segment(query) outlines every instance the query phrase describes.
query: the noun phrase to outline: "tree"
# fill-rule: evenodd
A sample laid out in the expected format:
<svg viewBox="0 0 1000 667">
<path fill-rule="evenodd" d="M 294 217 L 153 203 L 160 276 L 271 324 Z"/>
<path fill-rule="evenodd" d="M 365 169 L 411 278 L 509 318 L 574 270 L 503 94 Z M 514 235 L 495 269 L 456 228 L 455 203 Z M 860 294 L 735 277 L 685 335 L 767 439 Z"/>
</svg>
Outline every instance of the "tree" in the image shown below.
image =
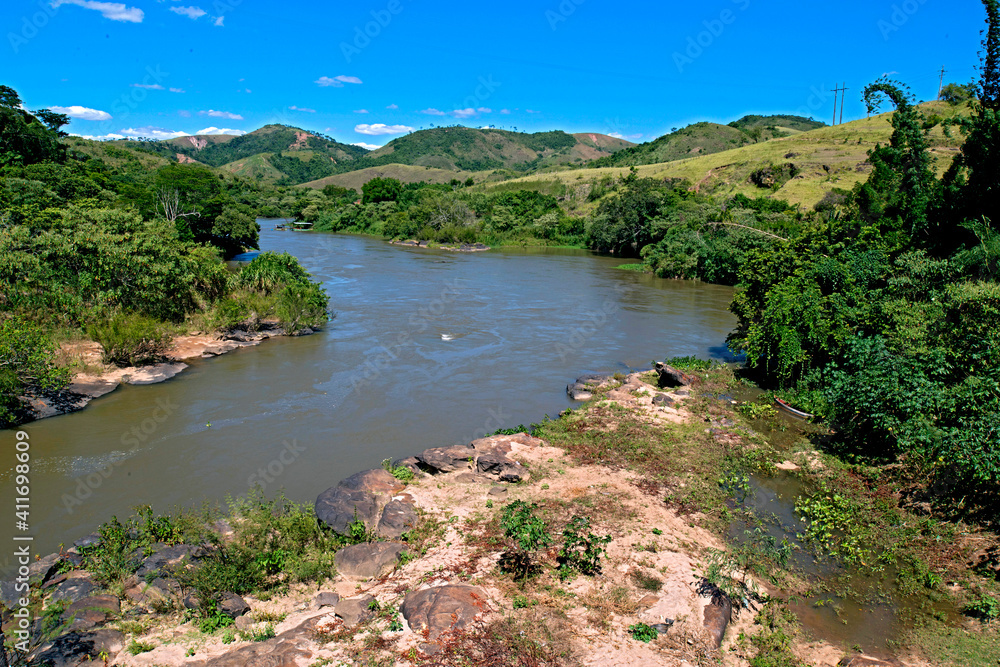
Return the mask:
<svg viewBox="0 0 1000 667">
<path fill-rule="evenodd" d="M 62 132 L 60 128 L 70 123 L 70 117 L 64 114 L 54 112 L 48 109 L 42 109 L 34 112 L 34 115 L 47 127 L 52 131 L 57 133 L 60 136 L 68 136 L 66 132 Z"/>
<path fill-rule="evenodd" d="M 53 360 L 56 347 L 38 327 L 17 318 L 0 321 L 0 428 L 8 428 L 17 423 L 27 408 L 24 396 L 63 389 L 69 382 L 69 370 L 57 368 Z"/>
<path fill-rule="evenodd" d="M 877 145 L 869 154 L 872 172 L 868 180 L 854 189 L 854 200 L 858 214 L 863 222 L 877 226 L 887 238 L 891 246 L 901 248 L 920 238 L 925 244 L 929 233 L 928 214 L 937 185 L 932 169 L 926 136 L 922 128 L 923 116 L 911 102 L 909 94 L 898 83 L 884 77 L 864 89 L 864 98 L 870 113 L 877 112 L 882 95 L 888 98 L 896 108 L 890 122 L 894 130 L 888 146 Z"/>
<path fill-rule="evenodd" d="M 949 83 L 942 88 L 940 99 L 953 106 L 957 106 L 975 98 L 976 92 L 976 87 L 974 83 L 962 84 Z"/>
<path fill-rule="evenodd" d="M 401 182 L 392 178 L 375 177 L 362 186 L 363 197 L 361 201 L 365 204 L 392 201 L 396 201 L 399 197 L 403 190 L 403 186 Z"/>
<path fill-rule="evenodd" d="M 215 218 L 212 225 L 212 244 L 222 249 L 227 257 L 238 254 L 248 248 L 258 249 L 260 227 L 253 215 L 247 210 L 249 207 L 232 206 L 224 209 L 222 213 Z"/>
</svg>

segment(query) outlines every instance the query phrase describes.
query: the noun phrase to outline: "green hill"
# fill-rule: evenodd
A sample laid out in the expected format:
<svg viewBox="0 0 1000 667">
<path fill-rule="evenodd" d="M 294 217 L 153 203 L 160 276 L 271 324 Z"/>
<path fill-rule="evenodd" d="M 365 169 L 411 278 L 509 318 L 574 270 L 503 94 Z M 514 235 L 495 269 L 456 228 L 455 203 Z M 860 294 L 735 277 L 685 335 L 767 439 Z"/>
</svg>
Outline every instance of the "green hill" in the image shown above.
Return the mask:
<svg viewBox="0 0 1000 667">
<path fill-rule="evenodd" d="M 604 135 L 592 134 L 571 134 L 561 131 L 540 132 L 532 134 L 493 129 L 478 129 L 462 127 L 446 127 L 418 131 L 396 139 L 368 154 L 362 162 L 364 167 L 403 164 L 458 171 L 480 171 L 498 169 L 526 171 L 549 166 L 580 164 L 601 155 L 608 155 L 633 145 L 629 142 Z"/>
<path fill-rule="evenodd" d="M 799 132 L 824 127 L 823 123 L 800 117 L 783 115 L 767 116 L 748 115 L 727 125 L 708 122 L 699 122 L 675 131 L 651 141 L 619 151 L 610 156 L 602 157 L 587 165 L 596 168 L 648 165 L 711 154 L 790 135 Z"/>
<path fill-rule="evenodd" d="M 812 207 L 835 189 L 847 190 L 867 179 L 870 172 L 867 153 L 879 143 L 888 144 L 892 131 L 890 124 L 891 112 L 831 127 L 826 126 L 784 137 L 736 147 L 706 155 L 697 155 L 654 164 L 643 164 L 636 169 L 639 177 L 685 179 L 699 192 L 731 196 L 738 193 L 753 197 L 766 196 Z M 568 186 L 579 186 L 587 181 L 620 176 L 629 164 L 602 166 L 596 161 L 581 169 L 525 176 L 508 182 L 508 188 L 512 183 L 557 179 Z M 937 174 L 942 174 L 950 164 L 962 142 L 961 134 L 953 131 L 947 136 L 939 124 L 927 131 Z M 957 114 L 968 115 L 968 106 L 953 107 L 943 102 L 929 102 L 919 106 L 927 117 L 948 118 Z M 652 142 L 621 152 L 622 155 L 650 146 Z"/>
</svg>

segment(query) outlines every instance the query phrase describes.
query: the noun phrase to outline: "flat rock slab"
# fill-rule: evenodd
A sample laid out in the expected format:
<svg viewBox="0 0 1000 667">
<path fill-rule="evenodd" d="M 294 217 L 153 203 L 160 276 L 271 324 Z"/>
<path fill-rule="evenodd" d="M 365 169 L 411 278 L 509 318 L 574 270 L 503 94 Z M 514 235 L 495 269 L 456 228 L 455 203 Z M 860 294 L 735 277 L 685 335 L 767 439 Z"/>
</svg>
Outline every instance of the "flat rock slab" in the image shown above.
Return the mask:
<svg viewBox="0 0 1000 667">
<path fill-rule="evenodd" d="M 314 607 L 319 608 L 330 606 L 335 608 L 341 599 L 340 595 L 334 592 L 325 592 L 325 591 L 317 594 L 313 599 L 312 603 Z"/>
<path fill-rule="evenodd" d="M 54 553 L 35 561 L 29 565 L 29 584 L 32 586 L 41 586 L 51 578 L 64 560 L 59 554 Z"/>
<path fill-rule="evenodd" d="M 871 656 L 858 654 L 851 656 L 846 656 L 838 663 L 838 667 L 899 667 L 900 663 L 893 661 L 888 661 L 875 658 Z"/>
<path fill-rule="evenodd" d="M 318 518 L 336 532 L 346 534 L 350 526 L 356 518 L 362 521 L 369 529 L 375 526 L 380 517 L 378 512 L 379 508 L 378 498 L 375 494 L 365 491 L 348 489 L 340 486 L 334 486 L 319 495 L 315 503 L 315 511 Z"/>
<path fill-rule="evenodd" d="M 473 447 L 465 445 L 453 445 L 453 446 L 428 449 L 415 457 L 424 465 L 439 472 L 452 472 L 460 470 L 467 470 L 471 468 L 471 462 L 475 459 L 477 452 Z"/>
<path fill-rule="evenodd" d="M 313 652 L 303 647 L 314 631 L 315 627 L 315 620 L 311 619 L 297 627 L 282 633 L 276 637 L 267 641 L 248 645 L 203 662 L 193 663 L 184 663 L 194 667 L 296 667 L 312 663 Z"/>
<path fill-rule="evenodd" d="M 145 367 L 133 368 L 129 369 L 127 373 L 122 376 L 122 381 L 132 385 L 145 385 L 158 383 L 174 377 L 189 366 L 181 362 L 171 362 Z"/>
<path fill-rule="evenodd" d="M 335 615 L 343 620 L 345 628 L 352 628 L 367 619 L 372 615 L 371 605 L 375 598 L 370 595 L 365 595 L 358 598 L 346 599 L 340 601 L 335 608 Z"/>
<path fill-rule="evenodd" d="M 189 545 L 182 545 L 168 546 L 164 545 L 143 561 L 135 574 L 141 579 L 146 579 L 149 575 L 154 574 L 158 576 L 168 574 L 176 568 L 193 560 L 200 548 Z"/>
<path fill-rule="evenodd" d="M 66 580 L 56 586 L 51 595 L 51 601 L 67 600 L 71 604 L 90 596 L 92 592 L 96 590 L 96 586 L 88 577 L 81 577 Z"/>
<path fill-rule="evenodd" d="M 404 489 L 406 485 L 384 469 L 373 469 L 357 473 L 341 481 L 337 486 L 356 491 L 364 491 L 375 494 L 393 495 Z"/>
<path fill-rule="evenodd" d="M 116 597 L 111 595 L 99 595 L 81 599 L 67 607 L 63 614 L 63 619 L 68 620 L 72 615 L 82 611 L 89 610 L 102 612 L 107 616 L 120 614 L 121 608 L 120 600 Z"/>
<path fill-rule="evenodd" d="M 408 593 L 405 598 L 400 610 L 412 629 L 418 633 L 424 633 L 432 643 L 444 632 L 464 629 L 480 614 L 486 610 L 486 595 L 480 588 L 462 584 L 450 584 Z"/>
<path fill-rule="evenodd" d="M 414 528 L 418 522 L 419 518 L 413 504 L 394 499 L 387 504 L 384 509 L 376 531 L 377 536 L 388 539 L 397 539 Z"/>
<path fill-rule="evenodd" d="M 661 387 L 677 387 L 694 385 L 702 380 L 698 377 L 684 372 L 660 362 L 655 364 L 655 369 L 658 375 L 658 385 Z"/>
<path fill-rule="evenodd" d="M 106 652 L 112 659 L 124 646 L 124 635 L 118 631 L 107 629 L 102 629 L 92 632 L 73 632 L 62 636 L 53 641 L 49 647 L 38 656 L 38 664 L 47 664 L 53 667 L 80 667 L 84 665 L 104 664 L 101 654 Z"/>
<path fill-rule="evenodd" d="M 355 579 L 367 579 L 378 578 L 392 571 L 396 567 L 401 554 L 407 549 L 404 544 L 393 542 L 378 542 L 376 543 L 361 543 L 344 548 L 337 552 L 334 558 L 338 574 Z"/>
</svg>

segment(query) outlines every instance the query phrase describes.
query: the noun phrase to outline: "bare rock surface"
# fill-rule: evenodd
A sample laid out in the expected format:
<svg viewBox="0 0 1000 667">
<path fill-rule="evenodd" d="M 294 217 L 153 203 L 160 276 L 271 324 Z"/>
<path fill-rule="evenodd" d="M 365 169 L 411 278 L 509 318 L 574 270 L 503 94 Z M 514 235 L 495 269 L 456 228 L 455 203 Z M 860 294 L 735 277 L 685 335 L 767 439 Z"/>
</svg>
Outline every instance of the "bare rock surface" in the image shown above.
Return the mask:
<svg viewBox="0 0 1000 667">
<path fill-rule="evenodd" d="M 476 451 L 473 447 L 466 445 L 455 445 L 447 447 L 430 448 L 415 457 L 426 466 L 440 472 L 451 472 L 469 469 L 476 455 Z"/>
<path fill-rule="evenodd" d="M 408 593 L 401 607 L 401 612 L 411 628 L 418 633 L 423 633 L 432 643 L 444 632 L 464 629 L 480 614 L 486 611 L 486 594 L 478 587 L 462 584 L 447 584 Z"/>
<path fill-rule="evenodd" d="M 346 547 L 337 552 L 334 559 L 338 574 L 352 579 L 369 579 L 378 578 L 392 571 L 398 563 L 401 555 L 407 548 L 404 544 L 396 542 L 375 542 L 373 543 L 362 543 Z"/>
<path fill-rule="evenodd" d="M 414 528 L 419 520 L 417 513 L 412 503 L 394 499 L 385 505 L 376 532 L 379 537 L 390 539 L 397 539 Z"/>
<path fill-rule="evenodd" d="M 39 664 L 48 664 L 52 667 L 79 667 L 104 663 L 101 654 L 105 653 L 112 657 L 121 651 L 124 646 L 124 635 L 119 631 L 107 629 L 102 629 L 92 632 L 72 632 L 55 639 L 38 657 Z"/>
</svg>

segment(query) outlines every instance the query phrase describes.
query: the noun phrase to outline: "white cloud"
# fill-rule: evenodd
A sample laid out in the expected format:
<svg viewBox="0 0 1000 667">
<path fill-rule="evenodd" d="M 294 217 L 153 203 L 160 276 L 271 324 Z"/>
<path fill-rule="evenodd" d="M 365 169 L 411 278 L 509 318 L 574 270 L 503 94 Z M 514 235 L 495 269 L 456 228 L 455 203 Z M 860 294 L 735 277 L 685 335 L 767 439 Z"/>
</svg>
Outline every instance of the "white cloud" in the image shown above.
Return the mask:
<svg viewBox="0 0 1000 667">
<path fill-rule="evenodd" d="M 480 107 L 475 110 L 479 113 L 492 113 L 492 109 L 484 107 Z"/>
<path fill-rule="evenodd" d="M 243 130 L 224 128 L 218 128 L 213 126 L 198 131 L 195 135 L 224 135 L 241 136 L 247 133 Z"/>
<path fill-rule="evenodd" d="M 48 107 L 51 111 L 69 116 L 76 119 L 96 121 L 102 121 L 111 120 L 112 116 L 108 113 L 104 111 L 74 105 L 66 107 L 56 106 Z"/>
<path fill-rule="evenodd" d="M 439 110 L 435 108 L 430 108 L 419 111 L 419 113 L 429 115 L 442 116 L 446 115 L 445 112 Z"/>
<path fill-rule="evenodd" d="M 526 109 L 527 113 L 531 114 L 535 114 L 542 113 L 539 111 L 530 109 Z"/>
<path fill-rule="evenodd" d="M 181 110 L 177 113 L 182 117 L 187 118 L 191 117 L 191 112 L 187 110 Z"/>
<path fill-rule="evenodd" d="M 170 92 L 175 93 L 186 93 L 187 91 L 182 88 L 172 88 L 171 87 Z"/>
<path fill-rule="evenodd" d="M 52 0 L 51 7 L 56 8 L 66 4 L 78 6 L 100 12 L 103 17 L 110 20 L 126 22 L 141 23 L 144 17 L 144 13 L 141 9 L 128 7 L 121 3 L 102 2 L 94 0 Z"/>
<path fill-rule="evenodd" d="M 387 106 L 386 109 L 392 110 L 396 110 L 399 108 L 398 105 L 394 104 L 391 104 Z"/>
<path fill-rule="evenodd" d="M 218 16 L 220 17 L 216 17 L 215 21 L 213 23 L 214 26 L 219 27 L 224 27 L 224 16 Z"/>
<path fill-rule="evenodd" d="M 159 84 L 138 84 L 134 83 L 129 86 L 133 87 L 151 90 L 164 90 L 163 86 Z"/>
<path fill-rule="evenodd" d="M 362 80 L 359 77 L 340 75 L 334 78 L 323 76 L 314 82 L 321 87 L 344 87 L 344 83 L 358 84 L 362 84 Z"/>
<path fill-rule="evenodd" d="M 373 144 L 369 144 L 364 142 L 357 142 L 352 144 L 356 146 L 362 147 L 368 150 L 375 150 L 382 147 Z"/>
<path fill-rule="evenodd" d="M 119 140 L 127 138 L 124 135 L 112 133 L 105 135 L 83 135 L 70 133 L 70 136 L 80 137 L 86 139 L 100 141 Z"/>
<path fill-rule="evenodd" d="M 360 124 L 355 127 L 355 132 L 360 134 L 372 136 L 383 135 L 402 134 L 414 131 L 414 128 L 408 126 L 402 125 L 368 124 Z"/>
<path fill-rule="evenodd" d="M 466 119 L 477 115 L 476 109 L 471 108 L 467 108 L 465 109 L 457 109 L 452 111 L 452 115 L 460 119 Z"/>
<path fill-rule="evenodd" d="M 312 113 L 316 113 L 316 110 L 311 108 L 302 108 L 294 105 L 289 107 L 290 110 L 300 111 L 305 112 Z"/>
<path fill-rule="evenodd" d="M 511 113 L 509 109 L 502 109 L 500 112 L 501 114 L 508 115 Z"/>
<path fill-rule="evenodd" d="M 199 111 L 199 115 L 206 115 L 212 117 L 222 118 L 230 120 L 245 120 L 241 115 L 229 112 L 213 110 Z"/>
<path fill-rule="evenodd" d="M 362 114 L 367 114 L 370 112 L 366 109 L 358 109 L 353 111 L 355 112 L 353 113 Z"/>
<path fill-rule="evenodd" d="M 121 130 L 121 133 L 130 137 L 141 137 L 157 139 L 161 140 L 189 136 L 189 133 L 177 131 L 172 131 L 168 129 L 150 126 L 135 128 L 126 128 Z"/>
<path fill-rule="evenodd" d="M 199 7 L 195 6 L 189 6 L 187 7 L 181 6 L 169 8 L 172 12 L 189 17 L 190 19 L 195 20 L 207 14 L 207 12 Z"/>
</svg>

